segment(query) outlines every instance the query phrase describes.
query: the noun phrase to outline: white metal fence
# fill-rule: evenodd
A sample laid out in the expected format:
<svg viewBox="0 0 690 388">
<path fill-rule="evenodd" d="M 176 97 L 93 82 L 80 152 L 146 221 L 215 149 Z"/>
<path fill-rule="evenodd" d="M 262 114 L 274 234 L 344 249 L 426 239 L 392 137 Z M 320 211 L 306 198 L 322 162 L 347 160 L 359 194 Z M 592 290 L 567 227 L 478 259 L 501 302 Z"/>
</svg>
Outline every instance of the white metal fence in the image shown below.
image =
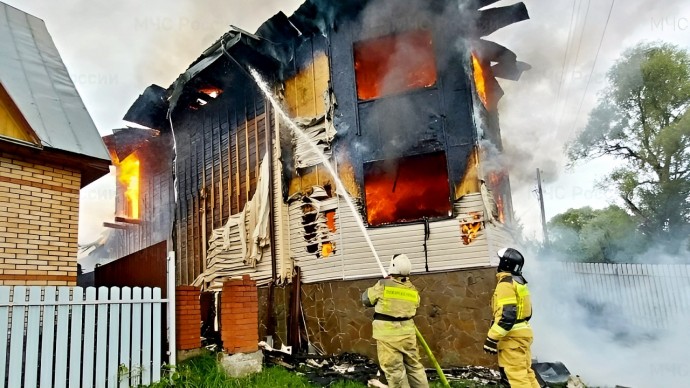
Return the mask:
<svg viewBox="0 0 690 388">
<path fill-rule="evenodd" d="M 115 287 L 109 288 L 53 287 L 0 286 L 0 333 L 6 336 L 4 340 L 0 339 L 0 386 L 11 387 L 126 387 L 155 382 L 160 379 L 163 350 L 162 305 L 168 299 L 161 299 L 161 288 Z"/>
<path fill-rule="evenodd" d="M 554 270 L 555 280 L 559 283 L 571 287 L 572 291 L 589 302 L 610 309 L 615 309 L 621 319 L 625 316 L 629 323 L 641 328 L 652 329 L 670 328 L 687 318 L 690 311 L 690 265 L 638 264 L 571 263 L 570 263 L 555 263 L 547 268 Z"/>
</svg>

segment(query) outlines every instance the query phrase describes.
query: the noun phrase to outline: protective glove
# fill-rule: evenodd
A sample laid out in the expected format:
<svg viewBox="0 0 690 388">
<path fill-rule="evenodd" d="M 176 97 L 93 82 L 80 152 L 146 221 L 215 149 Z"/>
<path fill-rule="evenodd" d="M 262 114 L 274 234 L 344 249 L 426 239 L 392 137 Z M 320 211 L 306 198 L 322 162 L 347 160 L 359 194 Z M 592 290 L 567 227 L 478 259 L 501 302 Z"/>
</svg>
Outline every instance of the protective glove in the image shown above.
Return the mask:
<svg viewBox="0 0 690 388">
<path fill-rule="evenodd" d="M 492 339 L 488 337 L 487 337 L 484 344 L 483 348 L 486 353 L 493 354 L 497 354 L 498 352 L 498 341 Z"/>
</svg>

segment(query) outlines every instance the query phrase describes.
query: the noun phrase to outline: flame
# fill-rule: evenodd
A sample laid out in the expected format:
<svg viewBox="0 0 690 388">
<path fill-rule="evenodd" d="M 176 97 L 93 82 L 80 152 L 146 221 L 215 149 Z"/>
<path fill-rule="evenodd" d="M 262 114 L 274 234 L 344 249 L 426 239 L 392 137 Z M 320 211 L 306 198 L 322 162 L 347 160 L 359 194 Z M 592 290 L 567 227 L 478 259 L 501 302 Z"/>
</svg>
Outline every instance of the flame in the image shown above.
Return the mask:
<svg viewBox="0 0 690 388">
<path fill-rule="evenodd" d="M 486 76 L 477 56 L 472 53 L 472 58 L 474 79 L 476 90 L 480 99 L 484 106 L 488 108 L 488 102 L 486 86 Z"/>
<path fill-rule="evenodd" d="M 139 219 L 139 199 L 140 189 L 139 185 L 140 179 L 140 160 L 133 154 L 123 160 L 117 167 L 118 175 L 118 180 L 126 187 L 125 196 L 130 209 L 128 216 L 135 219 Z"/>
<path fill-rule="evenodd" d="M 480 220 L 482 216 L 479 214 L 473 214 L 472 217 L 476 222 L 461 224 L 461 234 L 464 245 L 468 245 L 477 238 L 478 233 L 481 229 L 482 224 Z"/>
<path fill-rule="evenodd" d="M 495 201 L 496 201 L 498 212 L 498 218 L 501 223 L 505 223 L 505 214 L 504 209 L 503 196 L 499 194 L 500 195 L 496 195 Z"/>
<path fill-rule="evenodd" d="M 373 99 L 414 89 L 433 86 L 437 80 L 437 73 L 431 32 L 424 30 L 414 30 L 395 35 L 386 36 L 355 43 L 354 48 L 355 68 L 358 99 L 363 100 Z"/>
<path fill-rule="evenodd" d="M 218 97 L 223 91 L 222 89 L 216 87 L 210 86 L 206 87 L 204 87 L 198 90 L 201 93 L 205 94 L 214 99 Z"/>
<path fill-rule="evenodd" d="M 505 209 L 503 189 L 506 176 L 505 172 L 495 172 L 488 173 L 487 179 L 487 183 L 493 194 L 495 203 L 497 207 L 498 213 L 498 219 L 501 223 L 505 223 Z"/>
<path fill-rule="evenodd" d="M 321 256 L 325 258 L 330 256 L 334 251 L 334 249 L 333 244 L 329 242 L 326 242 L 322 244 L 322 249 Z"/>
<path fill-rule="evenodd" d="M 444 152 L 418 156 L 414 156 L 395 160 L 371 162 L 365 165 L 365 187 L 367 214 L 367 221 L 372 226 L 430 218 L 443 217 L 451 214 L 450 193 L 446 160 Z"/>
</svg>

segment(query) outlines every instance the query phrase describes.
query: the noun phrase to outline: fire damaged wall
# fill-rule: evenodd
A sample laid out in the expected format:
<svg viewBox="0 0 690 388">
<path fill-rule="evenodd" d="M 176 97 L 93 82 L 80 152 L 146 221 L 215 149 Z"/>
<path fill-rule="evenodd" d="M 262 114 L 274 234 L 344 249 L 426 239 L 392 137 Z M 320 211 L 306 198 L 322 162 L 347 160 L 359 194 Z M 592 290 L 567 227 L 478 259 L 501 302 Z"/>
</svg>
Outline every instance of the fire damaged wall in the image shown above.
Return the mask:
<svg viewBox="0 0 690 388">
<path fill-rule="evenodd" d="M 494 366 L 495 358 L 488 356 L 481 350 L 491 319 L 490 299 L 495 287 L 495 268 L 478 268 L 469 270 L 413 276 L 412 281 L 421 293 L 422 305 L 418 310 L 415 322 L 443 367 L 471 365 Z M 374 310 L 361 306 L 361 293 L 376 283 L 375 279 L 350 281 L 334 281 L 302 285 L 302 305 L 305 315 L 308 339 L 316 347 L 328 353 L 356 352 L 376 359 L 376 345 L 373 339 L 371 325 Z M 276 345 L 286 344 L 289 316 L 289 289 L 277 287 L 274 291 L 273 317 L 276 323 Z M 260 337 L 267 335 L 268 318 L 266 313 L 268 289 L 263 287 L 260 291 Z M 427 367 L 432 367 L 425 357 L 424 362 Z"/>
<path fill-rule="evenodd" d="M 474 13 L 460 10 L 455 2 L 435 2 L 438 8 L 415 1 L 404 7 L 387 2 L 372 2 L 357 19 L 342 24 L 331 35 L 332 84 L 338 103 L 335 120 L 339 144 L 349 144 L 343 152 L 353 167 L 355 179 L 359 182 L 364 181 L 364 166 L 367 162 L 394 159 L 406 156 L 443 152 L 446 156 L 449 185 L 453 188 L 461 183 L 471 153 L 480 136 L 474 120 L 473 89 L 471 82 L 472 72 L 469 61 L 472 53 L 472 36 L 466 32 L 463 37 L 453 24 L 471 23 Z M 387 61 L 388 69 L 377 70 L 386 74 L 378 77 L 379 87 L 385 92 L 374 98 L 358 93 L 367 79 L 358 75 L 360 64 L 357 57 L 357 45 L 371 44 L 382 37 L 390 39 L 400 37 Z M 415 77 L 412 81 L 427 78 L 430 71 L 437 76 L 400 92 L 400 83 L 411 84 L 405 77 Z M 424 46 L 404 37 L 412 33 L 425 36 Z M 411 65 L 420 56 L 433 55 L 433 60 Z M 390 16 L 394 11 L 396 16 L 392 23 Z"/>
<path fill-rule="evenodd" d="M 231 215 L 240 213 L 256 192 L 261 161 L 267 153 L 273 117 L 268 111 L 263 97 L 254 84 L 231 63 L 225 61 L 213 65 L 185 87 L 187 91 L 178 101 L 176 110 L 171 115 L 177 143 L 177 166 L 178 194 L 176 232 L 179 284 L 191 284 L 206 268 L 208 244 L 214 230 L 221 228 L 225 225 Z M 270 256 L 268 260 L 270 273 Z"/>
<path fill-rule="evenodd" d="M 107 222 L 103 225 L 109 228 L 107 235 L 90 255 L 95 259 L 115 259 L 124 257 L 151 247 L 169 238 L 173 221 L 174 193 L 172 170 L 172 136 L 169 131 L 139 130 L 132 127 L 119 130 L 115 130 L 113 135 L 106 136 L 104 139 L 113 157 L 117 177 L 116 194 L 115 222 Z"/>
</svg>

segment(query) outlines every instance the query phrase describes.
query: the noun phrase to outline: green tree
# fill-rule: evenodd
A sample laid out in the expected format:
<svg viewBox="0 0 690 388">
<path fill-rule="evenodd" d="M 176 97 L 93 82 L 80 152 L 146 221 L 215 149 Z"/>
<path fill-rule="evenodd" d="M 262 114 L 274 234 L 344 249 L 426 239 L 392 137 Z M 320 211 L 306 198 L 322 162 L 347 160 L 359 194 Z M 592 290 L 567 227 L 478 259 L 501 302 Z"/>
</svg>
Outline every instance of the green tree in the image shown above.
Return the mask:
<svg viewBox="0 0 690 388">
<path fill-rule="evenodd" d="M 551 253 L 564 260 L 570 261 L 593 262 L 634 262 L 637 255 L 644 252 L 647 245 L 647 237 L 638 231 L 636 219 L 619 206 L 609 206 L 608 208 L 594 210 L 589 207 L 569 210 L 552 218 L 548 224 L 549 235 L 551 242 L 549 249 Z"/>
<path fill-rule="evenodd" d="M 622 165 L 610 175 L 607 184 L 616 189 L 626 206 L 640 221 L 640 230 L 648 236 L 661 238 L 675 251 L 687 237 L 690 212 L 690 123 L 690 56 L 688 52 L 670 44 L 656 43 L 642 43 L 626 52 L 608 72 L 608 86 L 601 95 L 598 104 L 591 113 L 587 127 L 567 149 L 572 162 L 609 155 L 623 161 Z"/>
</svg>

